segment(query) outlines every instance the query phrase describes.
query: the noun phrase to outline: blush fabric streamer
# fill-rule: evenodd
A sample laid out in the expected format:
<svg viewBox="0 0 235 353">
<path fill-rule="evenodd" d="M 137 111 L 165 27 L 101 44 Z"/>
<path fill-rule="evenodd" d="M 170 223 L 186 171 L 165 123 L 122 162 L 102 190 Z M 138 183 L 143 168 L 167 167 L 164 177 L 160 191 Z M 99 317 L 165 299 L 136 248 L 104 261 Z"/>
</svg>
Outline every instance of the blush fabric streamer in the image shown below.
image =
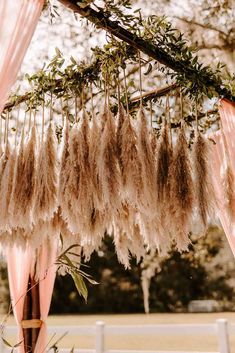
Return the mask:
<svg viewBox="0 0 235 353">
<path fill-rule="evenodd" d="M 5 0 L 0 2 L 0 114 L 2 111 L 12 85 L 14 84 L 19 70 L 37 24 L 44 4 L 44 0 L 19 0 L 15 1 Z"/>
<path fill-rule="evenodd" d="M 219 107 L 219 110 L 224 137 L 222 135 L 222 131 L 217 131 L 216 133 L 208 135 L 214 142 L 212 148 L 211 169 L 211 173 L 213 177 L 213 181 L 217 203 L 219 212 L 219 217 L 223 228 L 229 243 L 232 251 L 235 257 L 235 214 L 232 214 L 226 205 L 227 199 L 224 190 L 224 184 L 223 166 L 225 157 L 224 144 L 224 139 L 226 140 L 226 144 L 228 151 L 226 151 L 229 157 L 230 165 L 233 175 L 235 175 L 235 157 L 234 159 L 235 147 L 234 135 L 235 131 L 235 104 L 225 99 L 221 99 Z M 233 185 L 233 191 L 235 186 Z"/>
</svg>

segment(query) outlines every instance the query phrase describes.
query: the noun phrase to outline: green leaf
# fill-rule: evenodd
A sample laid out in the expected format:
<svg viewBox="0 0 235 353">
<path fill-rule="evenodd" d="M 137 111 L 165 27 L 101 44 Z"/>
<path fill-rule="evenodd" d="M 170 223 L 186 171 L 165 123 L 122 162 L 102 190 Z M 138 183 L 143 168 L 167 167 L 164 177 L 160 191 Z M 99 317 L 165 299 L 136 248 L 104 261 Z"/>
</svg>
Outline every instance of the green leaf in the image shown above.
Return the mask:
<svg viewBox="0 0 235 353">
<path fill-rule="evenodd" d="M 61 246 L 63 250 L 63 247 L 64 243 L 62 234 L 60 232 L 60 236 Z"/>
<path fill-rule="evenodd" d="M 62 55 L 61 52 L 58 47 L 55 47 L 55 51 L 58 56 L 61 56 Z"/>
<path fill-rule="evenodd" d="M 70 58 L 70 61 L 75 65 L 77 65 L 77 63 L 75 59 L 74 59 L 72 55 Z"/>
<path fill-rule="evenodd" d="M 83 297 L 86 302 L 87 302 L 88 294 L 87 288 L 83 279 L 81 276 L 74 272 L 72 272 L 71 275 L 72 277 L 79 294 Z"/>
<path fill-rule="evenodd" d="M 72 244 L 74 245 L 69 246 L 65 251 L 60 254 L 59 258 L 63 257 L 63 255 L 64 255 L 70 251 L 72 249 L 78 247 L 80 247 L 80 245 L 76 244 Z"/>
<path fill-rule="evenodd" d="M 1 337 L 3 342 L 4 342 L 5 345 L 12 348 L 13 347 L 15 346 L 13 346 L 3 337 Z"/>
<path fill-rule="evenodd" d="M 97 282 L 94 280 L 90 278 L 86 277 L 86 280 L 92 284 L 94 285 L 98 285 L 100 283 L 98 282 Z"/>
<path fill-rule="evenodd" d="M 148 75 L 152 70 L 152 65 L 153 64 L 149 63 L 147 71 L 143 74 L 146 75 Z"/>
</svg>

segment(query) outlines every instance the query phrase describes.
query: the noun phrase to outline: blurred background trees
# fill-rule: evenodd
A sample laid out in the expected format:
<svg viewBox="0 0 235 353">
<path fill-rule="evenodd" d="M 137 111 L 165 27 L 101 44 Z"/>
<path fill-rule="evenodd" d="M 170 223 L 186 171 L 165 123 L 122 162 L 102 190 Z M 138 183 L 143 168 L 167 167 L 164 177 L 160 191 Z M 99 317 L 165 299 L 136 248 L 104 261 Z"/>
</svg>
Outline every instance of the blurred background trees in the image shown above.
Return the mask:
<svg viewBox="0 0 235 353">
<path fill-rule="evenodd" d="M 141 284 L 142 272 L 153 265 L 156 271 L 150 282 L 149 298 L 150 304 L 150 312 L 172 312 L 187 311 L 187 307 L 190 300 L 205 299 L 216 299 L 220 304 L 221 310 L 233 310 L 233 306 L 235 269 L 233 257 L 225 241 L 223 232 L 217 227 L 211 227 L 205 237 L 198 238 L 192 237 L 192 244 L 189 251 L 181 254 L 173 250 L 167 258 L 160 258 L 157 254 L 147 257 L 138 265 L 132 258 L 130 270 L 125 270 L 123 266 L 118 263 L 111 237 L 107 236 L 100 251 L 92 255 L 91 260 L 86 264 L 90 267 L 87 270 L 99 284 L 95 286 L 89 286 L 89 292 L 87 304 L 80 298 L 70 277 L 57 277 L 52 303 L 51 313 L 125 313 L 144 312 L 143 294 Z"/>
</svg>

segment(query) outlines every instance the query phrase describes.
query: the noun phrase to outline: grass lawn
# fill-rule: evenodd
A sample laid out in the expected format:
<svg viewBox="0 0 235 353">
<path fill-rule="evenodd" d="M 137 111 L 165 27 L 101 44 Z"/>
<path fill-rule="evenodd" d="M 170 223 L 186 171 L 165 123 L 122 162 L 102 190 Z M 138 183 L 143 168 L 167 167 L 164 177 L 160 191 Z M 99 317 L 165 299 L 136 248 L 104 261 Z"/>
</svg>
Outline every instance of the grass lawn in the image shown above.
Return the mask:
<svg viewBox="0 0 235 353">
<path fill-rule="evenodd" d="M 235 312 L 233 313 L 216 313 L 206 314 L 202 313 L 198 314 L 151 314 L 147 315 L 141 314 L 117 315 L 80 315 L 50 316 L 48 319 L 48 325 L 60 325 L 65 326 L 65 332 L 68 325 L 91 325 L 100 320 L 106 321 L 104 323 L 115 325 L 123 325 L 134 324 L 138 325 L 145 324 L 171 324 L 214 323 L 217 318 L 227 318 L 231 323 L 235 323 Z M 143 336 L 108 336 L 106 340 L 106 349 L 116 349 L 161 350 L 183 350 L 187 352 L 193 351 L 218 351 L 217 338 L 214 336 Z M 65 336 L 58 346 L 62 347 L 89 348 L 94 348 L 94 341 L 93 337 L 83 336 Z M 230 341 L 231 353 L 235 353 L 235 336 L 230 336 Z M 14 325 L 14 320 L 11 316 L 8 321 L 8 325 Z"/>
</svg>

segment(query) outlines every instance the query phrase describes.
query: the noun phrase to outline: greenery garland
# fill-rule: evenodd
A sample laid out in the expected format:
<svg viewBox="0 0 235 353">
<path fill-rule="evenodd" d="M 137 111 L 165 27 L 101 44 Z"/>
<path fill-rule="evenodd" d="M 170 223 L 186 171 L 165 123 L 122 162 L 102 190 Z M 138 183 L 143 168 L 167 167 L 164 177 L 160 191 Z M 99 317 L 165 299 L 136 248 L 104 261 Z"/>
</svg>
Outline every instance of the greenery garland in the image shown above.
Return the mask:
<svg viewBox="0 0 235 353">
<path fill-rule="evenodd" d="M 153 100 L 162 95 L 167 94 L 170 90 L 180 86 L 185 95 L 198 101 L 206 97 L 211 98 L 215 96 L 225 97 L 235 102 L 234 91 L 234 77 L 228 76 L 226 80 L 222 81 L 221 77 L 223 65 L 219 63 L 214 71 L 208 66 L 204 66 L 200 63 L 195 49 L 189 47 L 181 32 L 172 27 L 165 17 L 150 16 L 146 19 L 142 18 L 140 10 L 136 10 L 134 15 L 124 13 L 123 9 L 130 9 L 130 1 L 117 1 L 105 0 L 103 8 L 97 7 L 93 1 L 58 0 L 94 23 L 97 27 L 101 27 L 108 31 L 112 34 L 107 43 L 102 49 L 98 47 L 93 49 L 94 60 L 87 65 L 84 61 L 79 64 L 71 56 L 71 63 L 63 69 L 64 59 L 60 50 L 56 48 L 56 54 L 50 63 L 32 76 L 25 75 L 31 85 L 32 90 L 23 95 L 13 95 L 4 108 L 8 110 L 25 101 L 30 109 L 35 109 L 42 104 L 47 93 L 55 99 L 63 97 L 65 100 L 81 94 L 83 87 L 93 83 L 101 89 L 100 81 L 108 76 L 111 82 L 116 83 L 116 78 L 120 71 L 130 63 L 139 64 L 139 50 L 158 61 L 153 65 L 150 61 L 146 74 L 149 75 L 152 71 L 157 70 L 171 78 L 172 84 L 168 89 L 146 95 L 144 101 Z M 129 103 L 130 107 L 134 107 L 139 103 L 130 99 Z M 125 103 L 125 93 L 121 99 Z M 115 36 L 123 40 L 114 39 Z M 195 118 L 190 117 L 190 121 Z"/>
<path fill-rule="evenodd" d="M 165 17 L 150 16 L 146 20 L 142 18 L 140 10 L 136 11 L 138 15 L 128 15 L 121 11 L 120 7 L 130 8 L 130 1 L 121 2 L 121 0 L 113 3 L 109 0 L 104 1 L 104 8 L 98 7 L 94 1 L 58 0 L 63 4 L 93 23 L 99 28 L 104 29 L 116 37 L 127 43 L 136 49 L 141 51 L 150 57 L 172 70 L 171 77 L 176 79 L 176 82 L 184 89 L 185 93 L 198 98 L 204 96 L 211 98 L 216 95 L 235 101 L 234 91 L 231 87 L 231 83 L 223 82 L 220 75 L 223 65 L 219 63 L 214 71 L 208 66 L 201 64 L 194 48 L 187 46 L 187 42 L 181 32 L 173 28 L 171 24 L 166 21 Z M 92 2 L 93 7 L 89 6 Z"/>
</svg>

